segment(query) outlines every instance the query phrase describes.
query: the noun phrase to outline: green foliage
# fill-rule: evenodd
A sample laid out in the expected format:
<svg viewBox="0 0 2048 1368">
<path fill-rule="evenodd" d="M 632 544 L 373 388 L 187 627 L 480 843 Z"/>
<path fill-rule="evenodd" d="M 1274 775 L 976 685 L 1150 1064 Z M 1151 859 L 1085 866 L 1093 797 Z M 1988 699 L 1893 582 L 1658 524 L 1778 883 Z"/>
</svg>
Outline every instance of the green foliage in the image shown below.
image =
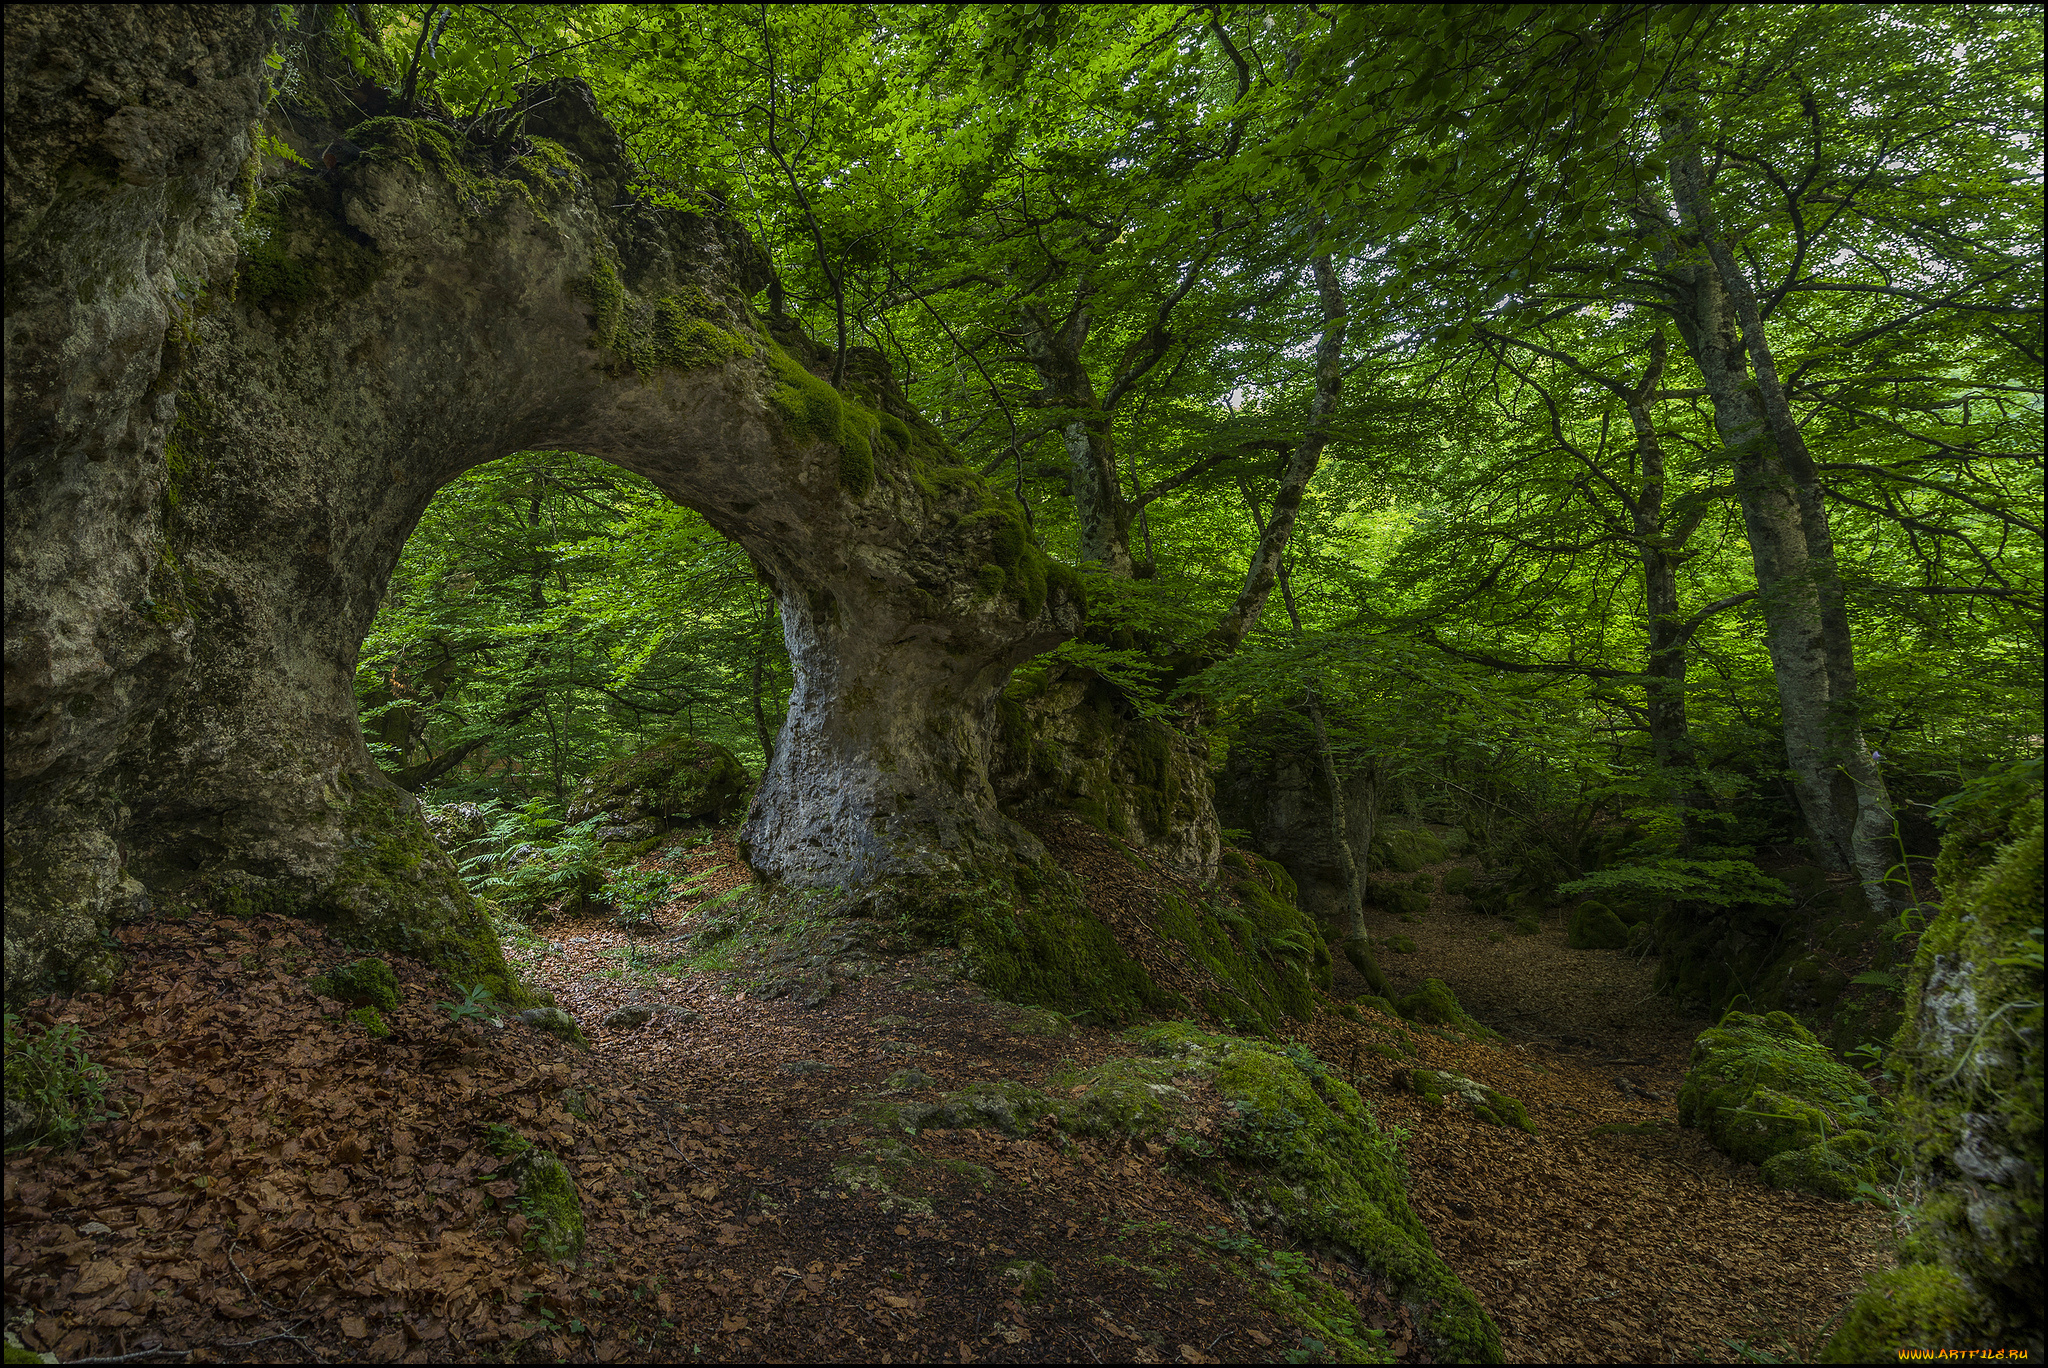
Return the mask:
<svg viewBox="0 0 2048 1368">
<path fill-rule="evenodd" d="M 676 882 L 671 876 L 659 870 L 633 868 L 614 874 L 597 896 L 613 909 L 613 920 L 622 926 L 637 926 L 650 922 L 654 909 L 676 896 Z"/>
<path fill-rule="evenodd" d="M 1792 903 L 1791 890 L 1781 881 L 1763 873 L 1747 857 L 1747 850 L 1701 851 L 1695 856 L 1666 856 L 1618 865 L 1559 885 L 1558 894 L 1568 897 L 1604 896 L 1640 902 L 1670 900 L 1720 907 L 1732 905 L 1783 906 Z M 1699 858 L 1717 853 L 1723 858 Z"/>
<path fill-rule="evenodd" d="M 552 816 L 545 801 L 537 799 L 499 814 L 488 832 L 492 848 L 462 862 L 464 879 L 478 896 L 491 899 L 517 913 L 533 916 L 566 904 L 573 911 L 584 899 L 595 896 L 607 878 L 598 830 L 604 818 L 596 816 L 572 826 Z"/>
<path fill-rule="evenodd" d="M 26 1109 L 28 1128 L 8 1137 L 8 1153 L 44 1145 L 67 1147 L 76 1143 L 90 1126 L 119 1112 L 108 1104 L 107 1093 L 112 1083 L 105 1069 L 89 1057 L 83 1032 L 76 1026 L 59 1024 L 39 1029 L 12 1013 L 4 1014 L 4 1095 L 10 1106 Z"/>
<path fill-rule="evenodd" d="M 444 1001 L 436 1002 L 434 1006 L 448 1012 L 451 1022 L 486 1019 L 491 1018 L 493 995 L 489 987 L 479 984 L 468 988 L 461 1002 Z"/>
</svg>

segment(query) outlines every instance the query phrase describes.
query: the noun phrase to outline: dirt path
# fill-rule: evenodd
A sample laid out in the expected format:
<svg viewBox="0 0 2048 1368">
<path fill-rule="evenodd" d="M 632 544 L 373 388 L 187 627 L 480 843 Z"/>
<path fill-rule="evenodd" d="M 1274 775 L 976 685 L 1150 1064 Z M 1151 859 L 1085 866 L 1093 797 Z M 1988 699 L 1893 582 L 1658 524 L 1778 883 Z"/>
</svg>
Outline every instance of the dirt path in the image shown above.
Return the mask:
<svg viewBox="0 0 2048 1368">
<path fill-rule="evenodd" d="M 1386 1120 L 1408 1128 L 1412 1197 L 1446 1259 L 1495 1315 L 1510 1359 L 1531 1362 L 1741 1361 L 1746 1350 L 1811 1361 L 1869 1271 L 1888 1260 L 1889 1217 L 1869 1205 L 1842 1205 L 1765 1187 L 1755 1168 L 1731 1162 L 1677 1122 L 1676 1098 L 1693 1039 L 1712 1020 L 1682 1012 L 1652 990 L 1656 961 L 1622 952 L 1569 950 L 1561 915 L 1528 937 L 1438 891 L 1428 912 L 1412 922 L 1387 921 L 1380 931 L 1413 939 L 1414 954 L 1382 953 L 1381 964 L 1399 994 L 1441 977 L 1475 1018 L 1503 1034 L 1503 1047 L 1459 1045 L 1421 1035 L 1422 1058 L 1505 1091 L 1526 1105 L 1540 1137 L 1457 1119 L 1389 1082 L 1397 1066 L 1372 1058 L 1362 1088 Z M 1350 1047 L 1343 1023 L 1326 1017 L 1307 1035 L 1325 1057 L 1342 1058 Z M 1355 978 L 1337 988 L 1364 991 Z"/>
<path fill-rule="evenodd" d="M 1394 1360 L 1423 1361 L 1409 1321 L 1371 1283 L 1328 1261 L 1275 1258 L 1202 1187 L 1171 1172 L 1160 1147 L 966 1129 L 896 1136 L 853 1118 L 856 1107 L 1004 1078 L 1054 1090 L 1131 1041 L 990 1000 L 955 975 L 950 951 L 882 955 L 820 1006 L 749 997 L 731 960 L 675 964 L 702 918 L 677 905 L 634 937 L 604 922 L 559 923 L 509 949 L 593 1031 L 589 1055 L 524 1027 L 459 1021 L 418 967 L 398 961 L 407 997 L 385 1042 L 318 1011 L 301 986 L 306 967 L 345 957 L 305 924 L 263 919 L 131 928 L 132 967 L 112 994 L 49 1005 L 48 1020 L 78 1023 L 119 1076 L 129 1111 L 74 1154 L 21 1156 L 6 1165 L 8 1325 L 64 1358 L 159 1351 L 167 1361 L 1274 1361 L 1313 1361 L 1312 1337 L 1276 1313 L 1292 1277 L 1325 1280 L 1359 1305 Z M 1646 998 L 1648 966 L 1563 950 L 1560 930 L 1492 943 L 1489 923 L 1442 903 L 1411 927 L 1418 953 L 1388 960 L 1398 982 L 1444 976 L 1476 1014 L 1512 1032 L 1500 1047 L 1415 1032 L 1416 1060 L 1480 1078 L 1527 1103 L 1541 1137 L 1471 1123 L 1392 1086 L 1395 1063 L 1357 1053 L 1359 1029 L 1332 1012 L 1303 1033 L 1408 1139 L 1413 1199 L 1443 1253 L 1497 1317 L 1511 1359 L 1560 1362 L 1738 1358 L 1730 1340 L 1776 1354 L 1810 1351 L 1870 1259 L 1881 1216 L 1770 1191 L 1673 1127 L 1672 1094 L 1691 1030 Z M 573 1267 L 521 1258 L 523 1219 L 492 1208 L 510 1189 L 485 1141 L 515 1131 L 561 1153 L 584 1195 L 589 1243 Z M 597 1027 L 615 1008 L 656 1008 L 644 1024 Z M 695 869 L 732 861 L 716 842 L 689 854 Z M 1612 1123 L 1663 1127 L 1644 1134 L 1598 1134 Z"/>
</svg>

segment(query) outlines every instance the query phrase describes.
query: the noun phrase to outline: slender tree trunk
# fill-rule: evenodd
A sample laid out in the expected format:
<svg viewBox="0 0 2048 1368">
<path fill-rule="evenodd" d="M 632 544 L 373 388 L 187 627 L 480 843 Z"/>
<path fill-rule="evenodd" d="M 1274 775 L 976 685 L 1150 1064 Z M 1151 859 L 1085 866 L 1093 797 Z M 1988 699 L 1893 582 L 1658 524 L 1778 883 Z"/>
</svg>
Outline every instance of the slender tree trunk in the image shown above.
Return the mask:
<svg viewBox="0 0 2048 1368">
<path fill-rule="evenodd" d="M 1347 828 L 1348 807 L 1346 789 L 1338 771 L 1326 719 L 1320 701 L 1320 678 L 1309 687 L 1305 701 L 1316 744 L 1318 764 L 1328 793 L 1332 841 L 1344 879 L 1347 932 L 1340 951 L 1366 981 L 1373 994 L 1392 1002 L 1393 991 L 1373 955 L 1364 913 L 1365 873 L 1362 861 L 1354 853 Z M 1299 640 L 1304 633 L 1283 565 L 1276 568 L 1276 577 L 1295 638 Z M 1246 492 L 1255 523 L 1260 514 Z"/>
<path fill-rule="evenodd" d="M 1693 804 L 1691 777 L 1695 758 L 1688 725 L 1686 691 L 1688 634 L 1682 625 L 1676 571 L 1684 558 L 1665 529 L 1666 460 L 1647 406 L 1665 367 L 1665 343 L 1660 332 L 1651 343 L 1651 360 L 1640 383 L 1624 402 L 1636 438 L 1637 480 L 1631 511 L 1635 536 L 1644 575 L 1646 620 L 1649 645 L 1645 667 L 1646 707 L 1654 759 L 1659 771 L 1674 785 L 1671 800 L 1682 818 Z"/>
<path fill-rule="evenodd" d="M 1055 328 L 1041 308 L 1027 304 L 1020 311 L 1026 353 L 1037 371 L 1041 385 L 1038 403 L 1084 412 L 1062 426 L 1061 433 L 1068 459 L 1070 488 L 1081 533 L 1081 560 L 1098 563 L 1111 574 L 1128 578 L 1134 567 L 1129 545 L 1131 516 L 1118 480 L 1111 414 L 1099 408 L 1097 396 L 1081 355 L 1092 319 L 1084 303 L 1078 305 L 1063 325 Z"/>
<path fill-rule="evenodd" d="M 1256 625 L 1280 572 L 1281 559 L 1293 530 L 1301 501 L 1318 465 L 1341 394 L 1346 308 L 1332 258 L 1328 254 L 1317 256 L 1312 263 L 1324 324 L 1318 344 L 1314 393 L 1302 438 L 1294 450 L 1275 499 L 1272 515 L 1264 526 L 1241 593 L 1216 631 L 1226 650 L 1231 652 Z"/>
</svg>

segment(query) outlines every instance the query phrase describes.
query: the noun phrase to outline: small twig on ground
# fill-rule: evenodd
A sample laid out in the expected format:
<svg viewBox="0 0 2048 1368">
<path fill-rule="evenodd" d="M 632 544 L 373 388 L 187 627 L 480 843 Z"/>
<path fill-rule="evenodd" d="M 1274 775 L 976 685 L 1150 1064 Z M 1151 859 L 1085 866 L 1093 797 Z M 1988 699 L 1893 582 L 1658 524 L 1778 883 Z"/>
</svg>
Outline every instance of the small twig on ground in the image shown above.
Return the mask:
<svg viewBox="0 0 2048 1368">
<path fill-rule="evenodd" d="M 163 1355 L 172 1355 L 188 1358 L 192 1351 L 158 1347 L 135 1351 L 127 1354 L 114 1356 L 84 1357 L 66 1361 L 70 1363 L 123 1363 Z"/>
<path fill-rule="evenodd" d="M 1102 1362 L 1089 1345 L 1078 1337 L 1072 1330 L 1062 1327 L 1062 1332 L 1066 1334 L 1089 1353 L 1091 1358 L 1098 1364 Z"/>
</svg>

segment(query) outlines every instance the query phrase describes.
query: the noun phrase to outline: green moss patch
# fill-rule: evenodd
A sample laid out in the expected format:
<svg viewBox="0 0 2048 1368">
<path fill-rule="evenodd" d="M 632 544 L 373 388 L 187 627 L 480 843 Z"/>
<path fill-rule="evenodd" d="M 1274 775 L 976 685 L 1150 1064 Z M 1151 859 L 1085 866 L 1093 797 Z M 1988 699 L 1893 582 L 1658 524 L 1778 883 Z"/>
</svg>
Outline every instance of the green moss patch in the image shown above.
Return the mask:
<svg viewBox="0 0 2048 1368">
<path fill-rule="evenodd" d="M 1938 1266 L 1920 1263 L 1871 1275 L 1866 1290 L 1857 1297 L 1842 1325 L 1821 1353 L 1819 1362 L 1861 1364 L 1899 1361 L 1901 1349 L 1925 1350 L 1988 1344 L 1991 1340 L 1979 1337 L 1976 1300 L 1955 1273 Z"/>
<path fill-rule="evenodd" d="M 343 853 L 332 883 L 302 906 L 282 893 L 295 911 L 326 922 L 337 939 L 353 948 L 408 955 L 431 967 L 459 992 L 481 985 L 498 1001 L 516 1008 L 540 1005 L 506 965 L 495 928 L 417 815 L 411 797 L 394 788 L 370 786 L 344 777 L 344 785 L 357 785 L 343 807 Z"/>
<path fill-rule="evenodd" d="M 731 321 L 725 310 L 700 288 L 692 286 L 647 302 L 628 294 L 611 262 L 600 257 L 589 274 L 575 284 L 575 294 L 593 309 L 593 339 L 599 350 L 611 353 L 621 365 L 647 380 L 663 369 L 684 372 L 714 367 L 755 355 L 755 347 L 723 325 Z"/>
<path fill-rule="evenodd" d="M 770 369 L 778 382 L 770 392 L 769 403 L 795 433 L 810 440 L 835 444 L 840 448 L 839 483 L 855 499 L 866 497 L 876 483 L 874 442 L 883 430 L 879 413 L 849 399 L 810 371 L 779 344 L 769 340 L 766 347 Z"/>
<path fill-rule="evenodd" d="M 1628 927 L 1613 910 L 1595 900 L 1580 905 L 1571 915 L 1567 928 L 1567 946 L 1576 949 L 1624 949 L 1629 939 Z"/>
<path fill-rule="evenodd" d="M 1835 1060 L 1811 1033 L 1784 1012 L 1760 1016 L 1731 1012 L 1696 1040 L 1678 1100 L 1680 1124 L 1703 1129 L 1714 1147 L 1743 1162 L 1762 1164 L 1778 1155 L 1840 1140 L 1851 1131 L 1869 1130 L 1875 1115 L 1862 1078 Z M 1815 1165 L 1786 1164 L 1776 1171 L 1788 1180 Z"/>
<path fill-rule="evenodd" d="M 1415 1069 L 1405 1071 L 1399 1076 L 1402 1083 L 1425 1100 L 1440 1106 L 1457 1105 L 1483 1123 L 1518 1129 L 1534 1136 L 1536 1129 L 1519 1101 L 1464 1076 L 1439 1070 Z"/>
<path fill-rule="evenodd" d="M 1383 1279 L 1390 1293 L 1413 1308 L 1427 1348 L 1438 1360 L 1501 1362 L 1502 1351 L 1497 1331 L 1479 1302 L 1436 1255 L 1424 1227 L 1408 1205 L 1398 1148 L 1357 1094 L 1305 1049 L 1212 1035 L 1184 1023 L 1166 1023 L 1137 1033 L 1148 1049 L 1207 1075 L 1237 1113 L 1221 1147 L 1237 1167 L 1213 1166 L 1205 1176 L 1216 1189 L 1248 1212 L 1275 1217 L 1297 1237 L 1328 1248 Z"/>
<path fill-rule="evenodd" d="M 1283 1019 L 1308 1020 L 1314 1014 L 1317 990 L 1331 983 L 1332 959 L 1319 927 L 1296 905 L 1294 882 L 1276 862 L 1238 857 L 1225 867 L 1244 876 L 1229 881 L 1230 900 L 1215 896 L 1197 903 L 1170 892 L 1163 895 L 1155 927 L 1159 934 L 1184 946 L 1224 985 L 1227 995 L 1203 1004 L 1234 1029 L 1266 1034 L 1278 1029 Z"/>
<path fill-rule="evenodd" d="M 400 985 L 389 964 L 380 958 L 363 958 L 308 980 L 307 987 L 317 995 L 352 1006 L 378 1008 L 388 1012 L 396 1010 L 400 1002 Z"/>
<path fill-rule="evenodd" d="M 1029 899 L 1006 897 L 993 890 L 927 890 L 927 916 L 941 926 L 951 923 L 968 963 L 968 978 L 993 994 L 1013 1002 L 1055 1008 L 1071 1017 L 1107 1024 L 1128 1022 L 1149 1010 L 1169 1009 L 1178 1001 L 1156 987 L 1142 966 L 1123 949 L 1112 931 L 1073 894 L 1050 888 Z"/>
</svg>

